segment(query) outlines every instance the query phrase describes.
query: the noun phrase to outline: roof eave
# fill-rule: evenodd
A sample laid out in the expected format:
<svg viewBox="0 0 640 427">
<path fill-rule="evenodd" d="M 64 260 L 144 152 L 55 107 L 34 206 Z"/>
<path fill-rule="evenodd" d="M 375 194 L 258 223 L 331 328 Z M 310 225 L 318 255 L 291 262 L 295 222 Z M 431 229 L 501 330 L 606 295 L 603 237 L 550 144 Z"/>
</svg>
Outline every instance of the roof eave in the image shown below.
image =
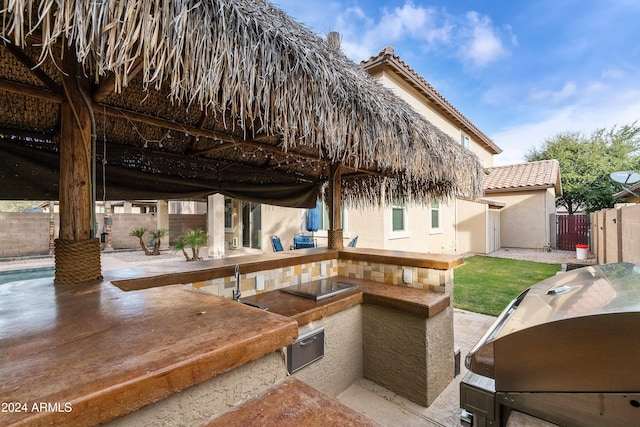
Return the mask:
<svg viewBox="0 0 640 427">
<path fill-rule="evenodd" d="M 501 188 L 485 189 L 485 194 L 502 193 L 514 192 L 531 191 L 545 190 L 553 187 L 556 191 L 556 196 L 560 196 L 557 193 L 557 185 L 553 184 L 544 184 L 546 185 L 528 186 L 521 186 L 515 187 Z"/>
<path fill-rule="evenodd" d="M 396 74 L 426 97 L 430 101 L 444 114 L 449 117 L 467 132 L 473 135 L 488 149 L 494 154 L 500 154 L 503 150 L 499 147 L 485 134 L 466 117 L 454 107 L 439 93 L 413 70 L 405 64 L 394 54 L 392 49 L 387 48 L 381 52 L 381 54 L 366 61 L 361 61 L 361 66 L 371 74 L 383 70 L 388 67 Z"/>
</svg>

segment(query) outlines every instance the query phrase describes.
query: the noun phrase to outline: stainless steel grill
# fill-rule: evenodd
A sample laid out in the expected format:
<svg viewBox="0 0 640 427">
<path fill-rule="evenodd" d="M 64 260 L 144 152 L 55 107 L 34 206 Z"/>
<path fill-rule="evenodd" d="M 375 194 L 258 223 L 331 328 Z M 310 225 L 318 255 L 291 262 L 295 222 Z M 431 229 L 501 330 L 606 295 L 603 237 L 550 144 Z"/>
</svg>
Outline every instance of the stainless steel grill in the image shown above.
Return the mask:
<svg viewBox="0 0 640 427">
<path fill-rule="evenodd" d="M 463 410 L 462 424 L 478 426 L 507 426 L 511 411 L 518 411 L 562 426 L 623 426 L 640 424 L 640 293 L 640 268 L 630 262 L 587 267 L 560 274 L 539 283 L 525 291 L 506 308 L 488 331 L 465 358 L 465 365 L 470 371 L 461 383 L 461 406 Z"/>
</svg>

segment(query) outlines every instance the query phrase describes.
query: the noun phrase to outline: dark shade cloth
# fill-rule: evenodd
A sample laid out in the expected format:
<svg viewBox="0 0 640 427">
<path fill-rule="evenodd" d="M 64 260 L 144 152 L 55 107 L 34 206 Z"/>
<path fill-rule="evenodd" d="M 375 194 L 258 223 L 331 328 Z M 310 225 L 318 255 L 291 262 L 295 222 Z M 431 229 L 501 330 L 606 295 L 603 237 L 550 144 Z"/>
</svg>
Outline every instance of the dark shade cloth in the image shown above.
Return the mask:
<svg viewBox="0 0 640 427">
<path fill-rule="evenodd" d="M 321 188 L 319 184 L 293 176 L 253 166 L 219 162 L 214 164 L 196 160 L 175 159 L 171 154 L 131 147 L 107 145 L 107 161 L 104 166 L 106 190 L 105 200 L 156 200 L 177 199 L 200 200 L 211 194 L 218 193 L 241 200 L 295 208 L 314 208 Z M 0 200 L 59 200 L 59 149 L 57 144 L 49 141 L 28 141 L 0 139 Z M 96 166 L 96 199 L 103 200 L 103 149 L 98 143 Z"/>
</svg>

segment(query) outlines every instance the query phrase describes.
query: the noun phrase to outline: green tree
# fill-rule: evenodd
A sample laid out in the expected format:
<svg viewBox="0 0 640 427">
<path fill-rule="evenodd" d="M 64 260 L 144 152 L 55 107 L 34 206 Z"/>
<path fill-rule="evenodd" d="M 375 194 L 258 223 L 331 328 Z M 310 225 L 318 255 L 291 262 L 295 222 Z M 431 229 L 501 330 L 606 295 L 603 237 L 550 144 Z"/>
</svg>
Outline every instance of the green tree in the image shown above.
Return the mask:
<svg viewBox="0 0 640 427">
<path fill-rule="evenodd" d="M 634 123 L 620 127 L 615 126 L 610 129 L 600 128 L 587 137 L 577 132 L 561 133 L 546 140 L 540 149 L 532 148 L 526 155 L 527 161 L 533 161 L 555 159 L 559 161 L 563 195 L 556 200 L 556 205 L 564 207 L 570 215 L 583 208 L 587 213 L 606 208 L 613 207 L 614 202 L 613 195 L 622 189 L 610 179 L 611 172 L 623 170 L 637 170 L 640 166 L 640 127 Z"/>
</svg>

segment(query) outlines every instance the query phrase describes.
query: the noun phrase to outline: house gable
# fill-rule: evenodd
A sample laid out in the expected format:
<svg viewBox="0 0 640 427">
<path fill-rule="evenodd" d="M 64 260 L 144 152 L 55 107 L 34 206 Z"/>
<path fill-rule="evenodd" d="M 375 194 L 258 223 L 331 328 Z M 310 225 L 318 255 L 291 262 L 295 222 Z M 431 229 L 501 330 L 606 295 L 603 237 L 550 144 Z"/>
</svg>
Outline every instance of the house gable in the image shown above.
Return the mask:
<svg viewBox="0 0 640 427">
<path fill-rule="evenodd" d="M 486 152 L 488 156 L 480 155 L 482 159 L 490 159 L 492 155 L 498 154 L 503 151 L 485 134 L 456 108 L 429 83 L 394 53 L 393 47 L 388 46 L 377 55 L 361 62 L 361 66 L 373 76 L 384 81 L 386 76 L 392 81 L 394 86 L 399 87 L 397 79 L 401 80 L 405 85 L 418 93 L 415 97 L 429 109 L 436 113 L 450 125 L 467 135 Z M 461 135 L 451 135 L 458 140 Z M 396 78 L 390 77 L 391 73 Z M 433 124 L 440 127 L 438 123 Z"/>
</svg>

